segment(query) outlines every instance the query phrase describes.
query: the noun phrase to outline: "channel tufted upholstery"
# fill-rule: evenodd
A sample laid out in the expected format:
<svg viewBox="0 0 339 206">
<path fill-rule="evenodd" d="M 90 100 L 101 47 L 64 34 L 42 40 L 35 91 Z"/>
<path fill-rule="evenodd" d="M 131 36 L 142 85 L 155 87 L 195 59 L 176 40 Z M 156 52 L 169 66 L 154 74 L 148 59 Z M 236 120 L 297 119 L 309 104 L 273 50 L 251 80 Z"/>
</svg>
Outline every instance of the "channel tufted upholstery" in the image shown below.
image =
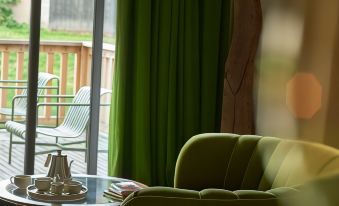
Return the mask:
<svg viewBox="0 0 339 206">
<path fill-rule="evenodd" d="M 284 199 L 296 197 L 305 183 L 309 181 L 339 173 L 339 151 L 333 148 L 319 144 L 292 140 L 285 140 L 273 137 L 265 137 L 245 135 L 225 134 L 201 134 L 193 137 L 185 144 L 180 153 L 177 161 L 174 184 L 175 188 L 155 187 L 145 189 L 135 193 L 127 198 L 122 205 L 127 206 L 178 205 L 254 205 L 284 205 Z"/>
</svg>

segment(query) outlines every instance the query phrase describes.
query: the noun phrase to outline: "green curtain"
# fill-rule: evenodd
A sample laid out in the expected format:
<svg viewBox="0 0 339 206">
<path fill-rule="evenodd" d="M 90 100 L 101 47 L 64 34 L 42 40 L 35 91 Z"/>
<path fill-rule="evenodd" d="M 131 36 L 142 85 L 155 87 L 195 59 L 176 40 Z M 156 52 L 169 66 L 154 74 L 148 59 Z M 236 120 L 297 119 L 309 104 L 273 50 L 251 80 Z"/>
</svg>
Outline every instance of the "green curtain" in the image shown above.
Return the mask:
<svg viewBox="0 0 339 206">
<path fill-rule="evenodd" d="M 175 166 L 178 153 L 185 142 L 195 134 L 209 132 L 218 132 L 220 127 L 224 68 L 229 44 L 231 0 L 118 0 L 117 15 L 116 64 L 113 85 L 113 92 L 110 118 L 109 145 L 109 175 L 133 179 L 151 185 L 172 186 Z"/>
</svg>

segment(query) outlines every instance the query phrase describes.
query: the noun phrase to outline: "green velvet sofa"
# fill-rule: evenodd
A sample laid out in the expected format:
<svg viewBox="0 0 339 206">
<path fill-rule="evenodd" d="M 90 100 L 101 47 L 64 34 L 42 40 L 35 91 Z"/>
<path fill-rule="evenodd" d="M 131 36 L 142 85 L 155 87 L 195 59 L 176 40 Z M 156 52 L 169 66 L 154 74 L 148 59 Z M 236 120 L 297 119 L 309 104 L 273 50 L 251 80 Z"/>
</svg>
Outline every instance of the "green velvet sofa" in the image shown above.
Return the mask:
<svg viewBox="0 0 339 206">
<path fill-rule="evenodd" d="M 327 177 L 333 176 L 339 180 L 335 175 L 339 173 L 339 151 L 333 148 L 319 144 L 292 140 L 284 140 L 279 138 L 229 134 L 203 134 L 192 137 L 183 147 L 177 160 L 174 184 L 174 188 L 162 187 L 151 187 L 131 194 L 121 205 L 126 206 L 250 206 L 303 205 L 304 200 L 308 199 L 310 203 L 314 194 L 321 194 L 311 189 L 314 185 L 318 188 L 332 189 L 337 186 L 339 191 L 339 185 Z M 324 194 L 330 194 L 325 190 Z"/>
</svg>

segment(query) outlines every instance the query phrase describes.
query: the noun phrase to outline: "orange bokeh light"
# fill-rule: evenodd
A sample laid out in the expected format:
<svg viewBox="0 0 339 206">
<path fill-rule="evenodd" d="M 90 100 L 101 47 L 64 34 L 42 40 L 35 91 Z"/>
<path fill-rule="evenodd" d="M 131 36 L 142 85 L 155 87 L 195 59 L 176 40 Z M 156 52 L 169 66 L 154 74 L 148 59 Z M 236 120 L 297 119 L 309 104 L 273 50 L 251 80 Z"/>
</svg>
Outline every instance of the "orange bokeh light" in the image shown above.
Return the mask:
<svg viewBox="0 0 339 206">
<path fill-rule="evenodd" d="M 321 108 L 322 100 L 322 86 L 314 75 L 310 73 L 298 73 L 288 82 L 287 86 L 286 97 L 286 102 L 287 106 L 292 113 L 298 118 L 303 119 L 311 119 L 317 112 Z"/>
</svg>

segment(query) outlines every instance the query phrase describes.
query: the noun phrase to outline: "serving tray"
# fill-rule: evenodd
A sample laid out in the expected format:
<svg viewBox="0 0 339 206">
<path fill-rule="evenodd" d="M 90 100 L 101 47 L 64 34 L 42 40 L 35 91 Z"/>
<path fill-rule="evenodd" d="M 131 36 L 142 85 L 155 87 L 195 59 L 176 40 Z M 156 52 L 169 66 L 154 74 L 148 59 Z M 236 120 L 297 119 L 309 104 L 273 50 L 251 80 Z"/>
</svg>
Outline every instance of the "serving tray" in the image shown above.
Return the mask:
<svg viewBox="0 0 339 206">
<path fill-rule="evenodd" d="M 35 200 L 47 202 L 68 202 L 79 201 L 85 199 L 88 191 L 87 187 L 83 186 L 79 194 L 70 194 L 62 193 L 61 195 L 57 195 L 49 192 L 42 192 L 37 189 L 34 185 L 31 185 L 27 187 L 27 192 L 28 196 Z"/>
</svg>

